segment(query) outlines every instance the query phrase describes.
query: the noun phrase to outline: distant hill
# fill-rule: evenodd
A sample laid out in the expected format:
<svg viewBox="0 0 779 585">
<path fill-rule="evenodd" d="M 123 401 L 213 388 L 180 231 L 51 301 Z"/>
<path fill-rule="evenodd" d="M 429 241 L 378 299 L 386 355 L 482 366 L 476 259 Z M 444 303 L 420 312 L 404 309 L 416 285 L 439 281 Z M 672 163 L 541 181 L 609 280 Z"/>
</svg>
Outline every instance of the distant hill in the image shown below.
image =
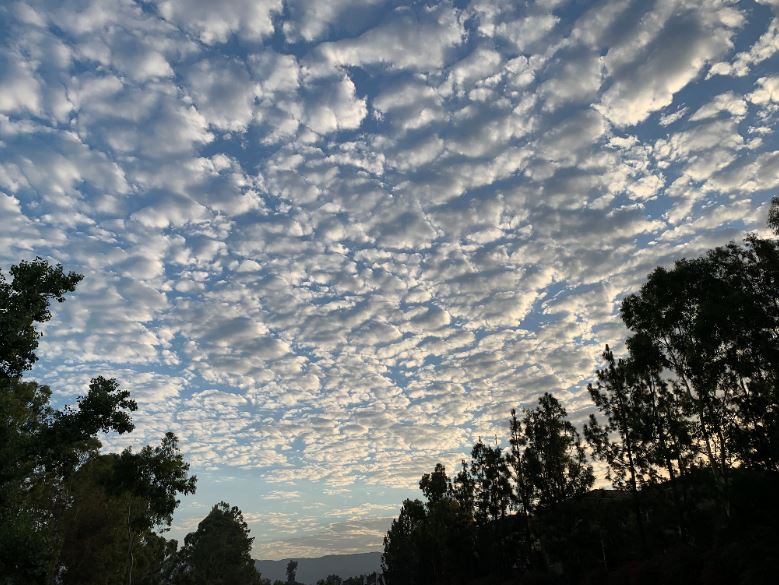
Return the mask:
<svg viewBox="0 0 779 585">
<path fill-rule="evenodd" d="M 369 574 L 380 569 L 382 552 L 368 552 L 368 553 L 337 555 L 329 555 L 317 558 L 303 558 L 285 559 L 277 561 L 269 560 L 259 560 L 255 561 L 256 566 L 264 578 L 268 578 L 272 581 L 277 580 L 286 581 L 286 568 L 290 559 L 298 562 L 296 578 L 298 582 L 308 585 L 315 585 L 318 579 L 322 579 L 334 573 L 345 579 L 363 574 Z"/>
</svg>

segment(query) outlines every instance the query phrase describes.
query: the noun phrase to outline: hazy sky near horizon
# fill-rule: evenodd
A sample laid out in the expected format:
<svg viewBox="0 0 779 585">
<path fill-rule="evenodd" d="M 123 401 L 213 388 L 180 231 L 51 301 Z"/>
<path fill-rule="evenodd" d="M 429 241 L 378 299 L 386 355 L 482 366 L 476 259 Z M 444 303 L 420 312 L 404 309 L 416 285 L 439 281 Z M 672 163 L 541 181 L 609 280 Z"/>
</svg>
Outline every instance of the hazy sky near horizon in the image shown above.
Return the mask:
<svg viewBox="0 0 779 585">
<path fill-rule="evenodd" d="M 380 550 L 383 533 L 405 497 L 415 495 L 418 478 L 440 460 L 452 468 L 479 436 L 504 438 L 509 408 L 531 405 L 544 390 L 558 394 L 575 420 L 588 412 L 587 386 L 605 342 L 618 347 L 625 334 L 617 318 L 619 299 L 637 288 L 650 270 L 764 227 L 768 199 L 779 188 L 779 0 L 610 0 L 397 2 L 378 0 L 6 0 L 0 10 L 0 267 L 40 254 L 86 276 L 46 329 L 33 375 L 53 386 L 58 403 L 73 401 L 93 375 L 116 376 L 140 403 L 133 435 L 105 441 L 109 449 L 158 441 L 166 430 L 175 431 L 199 481 L 197 494 L 184 499 L 171 533 L 180 539 L 222 498 L 242 508 L 253 532 L 258 559 Z"/>
</svg>

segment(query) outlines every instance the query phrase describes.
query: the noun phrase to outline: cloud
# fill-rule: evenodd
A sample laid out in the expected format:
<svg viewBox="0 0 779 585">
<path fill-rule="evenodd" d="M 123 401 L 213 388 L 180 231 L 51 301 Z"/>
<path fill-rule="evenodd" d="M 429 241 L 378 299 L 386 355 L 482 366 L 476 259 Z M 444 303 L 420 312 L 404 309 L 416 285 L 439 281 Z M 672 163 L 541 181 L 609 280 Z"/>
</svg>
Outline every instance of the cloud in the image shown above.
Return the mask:
<svg viewBox="0 0 779 585">
<path fill-rule="evenodd" d="M 702 120 L 716 116 L 722 112 L 737 118 L 743 117 L 747 111 L 747 105 L 745 101 L 742 97 L 736 95 L 732 92 L 727 92 L 718 95 L 710 102 L 702 106 L 689 117 L 689 121 L 693 122 Z"/>
<path fill-rule="evenodd" d="M 287 0 L 286 7 L 288 17 L 283 24 L 283 31 L 287 39 L 291 42 L 303 40 L 310 42 L 325 37 L 334 30 L 359 31 L 375 21 L 375 11 L 381 9 L 384 0 L 333 0 L 326 2 L 320 2 L 316 0 Z"/>
<path fill-rule="evenodd" d="M 317 51 L 327 63 L 339 66 L 354 66 L 383 65 L 391 69 L 407 69 L 423 71 L 442 67 L 447 62 L 449 52 L 462 41 L 464 33 L 461 19 L 456 10 L 451 10 L 446 2 L 439 7 L 416 11 L 410 8 L 399 8 L 379 26 L 364 33 L 357 38 L 324 43 L 317 46 Z"/>
<path fill-rule="evenodd" d="M 723 0 L 603 1 L 572 7 L 563 2 L 472 1 L 428 3 L 271 1 L 175 2 L 29 0 L 0 7 L 5 35 L 0 56 L 0 256 L 3 267 L 38 254 L 87 276 L 72 299 L 57 307 L 41 344 L 41 362 L 34 375 L 53 386 L 61 403 L 73 399 L 92 375 L 115 375 L 140 399 L 135 434 L 105 439 L 107 449 L 156 442 L 165 430 L 174 430 L 201 481 L 197 498 L 185 500 L 176 521 L 179 538 L 214 501 L 227 496 L 247 513 L 264 556 L 296 556 L 378 548 L 389 518 L 438 460 L 454 466 L 478 436 L 505 436 L 509 408 L 531 405 L 544 390 L 559 393 L 577 422 L 590 408 L 585 388 L 605 342 L 617 347 L 623 336 L 617 305 L 656 266 L 694 255 L 763 224 L 767 197 L 779 186 L 776 140 L 775 22 L 757 23 L 774 5 L 751 7 Z"/>
<path fill-rule="evenodd" d="M 245 64 L 233 59 L 216 59 L 197 62 L 188 72 L 188 80 L 195 106 L 211 125 L 221 130 L 243 131 L 252 118 L 255 95 L 254 85 Z"/>
<path fill-rule="evenodd" d="M 306 86 L 306 103 L 302 118 L 303 123 L 317 134 L 326 134 L 335 131 L 357 129 L 367 114 L 366 100 L 355 97 L 355 85 L 347 76 L 339 79 L 326 81 Z"/>
<path fill-rule="evenodd" d="M 642 122 L 653 112 L 670 104 L 675 94 L 699 75 L 705 64 L 722 53 L 730 45 L 735 26 L 742 24 L 739 14 L 724 8 L 707 16 L 693 12 L 677 19 L 668 19 L 668 14 L 652 14 L 646 18 L 647 25 L 640 25 L 634 37 L 638 41 L 631 45 L 627 43 L 612 54 L 611 49 L 605 58 L 605 65 L 613 76 L 612 84 L 604 93 L 599 107 L 610 120 L 619 126 L 632 125 Z"/>
<path fill-rule="evenodd" d="M 211 45 L 227 42 L 231 35 L 235 34 L 244 39 L 252 41 L 259 41 L 273 33 L 273 14 L 281 11 L 282 5 L 281 0 L 229 0 L 216 4 L 207 0 L 186 0 L 182 1 L 162 0 L 153 0 L 160 15 L 168 21 L 188 32 L 207 45 Z"/>
<path fill-rule="evenodd" d="M 743 77 L 747 75 L 754 66 L 772 57 L 779 49 L 779 20 L 775 18 L 770 21 L 767 29 L 752 46 L 748 51 L 739 52 L 731 63 L 723 62 L 719 62 L 712 65 L 706 77 L 708 79 L 717 75 Z"/>
<path fill-rule="evenodd" d="M 767 105 L 779 102 L 779 76 L 760 77 L 755 85 L 759 86 L 752 93 L 747 96 L 750 102 L 760 105 Z"/>
<path fill-rule="evenodd" d="M 40 94 L 41 90 L 39 83 L 30 67 L 17 55 L 5 53 L 0 56 L 0 108 L 0 112 L 7 113 L 26 110 L 34 114 L 40 113 L 42 99 Z"/>
</svg>

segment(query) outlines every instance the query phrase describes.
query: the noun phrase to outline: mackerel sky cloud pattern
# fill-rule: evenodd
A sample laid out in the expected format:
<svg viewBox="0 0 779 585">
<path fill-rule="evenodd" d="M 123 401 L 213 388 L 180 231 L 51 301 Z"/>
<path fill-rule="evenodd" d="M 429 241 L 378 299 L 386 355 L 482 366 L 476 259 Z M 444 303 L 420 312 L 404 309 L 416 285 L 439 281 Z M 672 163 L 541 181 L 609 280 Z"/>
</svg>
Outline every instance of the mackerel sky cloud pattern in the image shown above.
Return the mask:
<svg viewBox="0 0 779 585">
<path fill-rule="evenodd" d="M 105 440 L 110 449 L 156 441 L 173 429 L 200 479 L 198 494 L 183 501 L 172 535 L 182 537 L 221 498 L 241 507 L 254 532 L 256 557 L 271 558 L 375 550 L 399 504 L 439 459 L 451 468 L 479 437 L 505 437 L 508 409 L 531 404 L 542 391 L 556 392 L 577 421 L 589 411 L 585 388 L 605 342 L 618 348 L 624 333 L 616 317 L 619 302 L 653 267 L 764 228 L 768 200 L 779 188 L 779 1 L 681 0 L 403 2 L 379 0 L 27 0 L 3 2 L 0 11 L 0 263 L 5 266 L 41 254 L 87 275 L 76 294 L 58 309 L 42 340 L 37 377 L 53 385 L 58 402 L 72 401 L 92 375 L 116 376 L 140 403 L 133 436 Z"/>
</svg>

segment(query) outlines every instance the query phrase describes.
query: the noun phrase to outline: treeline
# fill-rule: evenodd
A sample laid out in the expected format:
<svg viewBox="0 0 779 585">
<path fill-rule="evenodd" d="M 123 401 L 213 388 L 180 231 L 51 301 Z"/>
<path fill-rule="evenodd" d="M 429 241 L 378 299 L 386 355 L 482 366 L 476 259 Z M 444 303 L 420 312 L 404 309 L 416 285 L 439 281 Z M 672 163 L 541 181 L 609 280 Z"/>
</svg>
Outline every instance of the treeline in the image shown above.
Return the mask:
<svg viewBox="0 0 779 585">
<path fill-rule="evenodd" d="M 440 463 L 419 481 L 424 500 L 406 500 L 384 539 L 383 570 L 388 585 L 475 583 L 773 583 L 779 573 L 779 266 L 779 242 L 749 234 L 742 243 L 715 248 L 699 258 L 678 260 L 671 269 L 656 268 L 641 289 L 623 300 L 620 315 L 630 333 L 620 358 L 606 345 L 601 368 L 588 388 L 595 410 L 579 435 L 557 398 L 545 393 L 534 408 L 509 413 L 505 447 L 480 440 L 452 478 Z M 594 490 L 593 462 L 604 468 L 615 490 Z M 768 224 L 779 235 L 779 199 L 773 199 Z"/>
<path fill-rule="evenodd" d="M 346 578 L 344 579 L 337 575 L 330 575 L 324 579 L 321 579 L 317 581 L 316 585 L 381 585 L 380 575 L 375 572 L 369 574 Z"/>
<path fill-rule="evenodd" d="M 195 492 L 196 483 L 172 433 L 165 434 L 158 445 L 116 453 L 100 454 L 99 432 L 129 433 L 134 429 L 131 414 L 138 406 L 114 379 L 95 377 L 75 405 L 58 410 L 51 405 L 51 388 L 23 377 L 36 361 L 40 325 L 50 319 L 50 303 L 63 301 L 67 293 L 73 292 L 82 277 L 39 259 L 10 267 L 10 281 L 0 270 L 0 582 L 4 585 L 257 585 L 263 583 L 250 556 L 252 540 L 239 509 L 223 503 L 216 505 L 193 533 L 187 535 L 182 547 L 161 535 L 169 526 L 181 495 Z"/>
</svg>

